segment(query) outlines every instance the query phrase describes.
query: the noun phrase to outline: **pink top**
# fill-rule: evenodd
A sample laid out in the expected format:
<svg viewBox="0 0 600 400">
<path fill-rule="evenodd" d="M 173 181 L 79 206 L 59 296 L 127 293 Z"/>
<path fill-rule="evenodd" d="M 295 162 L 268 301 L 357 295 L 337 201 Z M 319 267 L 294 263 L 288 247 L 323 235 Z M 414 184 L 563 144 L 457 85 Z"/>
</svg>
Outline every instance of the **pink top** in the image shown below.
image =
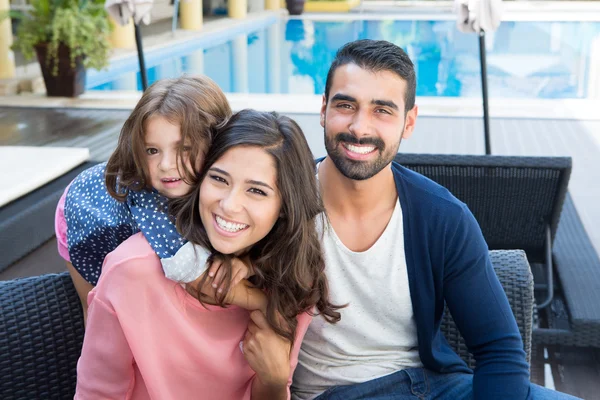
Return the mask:
<svg viewBox="0 0 600 400">
<path fill-rule="evenodd" d="M 87 325 L 82 352 L 77 368 L 77 386 L 75 399 L 220 399 L 250 399 L 252 381 L 255 374 L 246 362 L 239 345 L 246 331 L 249 320 L 249 311 L 235 306 L 225 308 L 207 305 L 207 310 L 179 284 L 165 278 L 159 259 L 142 234 L 132 236 L 106 257 L 98 286 L 88 296 L 89 307 Z M 298 326 L 295 343 L 291 353 L 291 366 L 293 375 L 301 342 L 311 318 L 307 313 L 298 316 Z"/>
<path fill-rule="evenodd" d="M 61 197 L 58 202 L 55 214 L 55 231 L 57 243 L 58 251 L 59 255 L 68 262 L 70 262 L 70 258 L 68 250 L 67 235 L 67 225 L 66 220 L 64 214 L 66 195 L 69 189 L 70 183 L 63 193 Z"/>
</svg>

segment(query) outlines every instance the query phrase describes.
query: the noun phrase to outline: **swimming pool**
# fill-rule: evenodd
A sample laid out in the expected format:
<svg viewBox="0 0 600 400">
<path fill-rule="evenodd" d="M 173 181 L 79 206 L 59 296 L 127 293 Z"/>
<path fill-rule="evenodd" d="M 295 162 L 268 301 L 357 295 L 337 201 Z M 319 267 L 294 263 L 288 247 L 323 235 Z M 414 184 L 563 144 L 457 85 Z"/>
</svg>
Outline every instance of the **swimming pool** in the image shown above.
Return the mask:
<svg viewBox="0 0 600 400">
<path fill-rule="evenodd" d="M 198 44 L 168 57 L 149 57 L 155 61 L 147 62 L 149 83 L 161 78 L 178 76 L 183 73 L 204 73 L 216 81 L 224 91 L 238 93 L 268 93 L 323 94 L 327 71 L 337 49 L 348 41 L 365 38 L 389 40 L 405 49 L 415 64 L 418 96 L 467 97 L 481 97 L 478 39 L 476 35 L 460 33 L 452 20 L 427 21 L 395 20 L 388 19 L 327 21 L 304 19 L 276 19 L 249 32 L 237 32 L 233 38 L 216 45 Z M 515 21 L 502 23 L 498 30 L 486 36 L 489 93 L 492 98 L 559 99 L 600 97 L 600 22 L 537 22 Z M 116 74 L 112 71 L 94 73 L 88 81 L 88 90 L 141 90 L 141 81 L 136 66 L 133 62 L 129 69 Z"/>
</svg>

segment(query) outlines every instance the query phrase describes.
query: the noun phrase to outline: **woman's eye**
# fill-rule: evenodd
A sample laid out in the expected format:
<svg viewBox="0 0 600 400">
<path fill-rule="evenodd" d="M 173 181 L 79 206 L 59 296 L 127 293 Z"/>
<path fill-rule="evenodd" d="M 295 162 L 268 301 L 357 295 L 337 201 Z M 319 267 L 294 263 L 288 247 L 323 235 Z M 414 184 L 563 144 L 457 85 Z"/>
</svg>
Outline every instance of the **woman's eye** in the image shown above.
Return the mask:
<svg viewBox="0 0 600 400">
<path fill-rule="evenodd" d="M 227 181 L 221 177 L 217 175 L 210 175 L 210 178 L 218 182 L 225 183 L 227 183 Z"/>
<path fill-rule="evenodd" d="M 158 153 L 158 150 L 155 148 L 148 148 L 147 147 L 146 152 L 149 155 L 153 155 Z"/>
<path fill-rule="evenodd" d="M 191 150 L 191 146 L 184 146 L 182 150 L 185 152 L 190 152 Z"/>
<path fill-rule="evenodd" d="M 267 194 L 263 191 L 259 189 L 255 188 L 252 188 L 248 190 L 251 191 L 249 192 L 263 196 L 267 196 Z"/>
</svg>

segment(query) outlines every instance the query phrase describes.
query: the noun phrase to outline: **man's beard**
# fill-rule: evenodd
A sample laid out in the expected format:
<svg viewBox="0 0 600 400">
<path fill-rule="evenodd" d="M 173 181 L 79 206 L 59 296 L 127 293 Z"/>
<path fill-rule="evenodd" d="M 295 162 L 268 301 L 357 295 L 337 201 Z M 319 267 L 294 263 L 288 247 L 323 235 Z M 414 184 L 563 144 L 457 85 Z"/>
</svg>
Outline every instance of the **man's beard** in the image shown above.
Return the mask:
<svg viewBox="0 0 600 400">
<path fill-rule="evenodd" d="M 359 139 L 348 133 L 338 133 L 332 138 L 327 137 L 326 128 L 324 129 L 325 145 L 327 153 L 339 171 L 346 177 L 353 180 L 366 180 L 376 175 L 388 165 L 392 162 L 398 150 L 401 139 L 401 135 L 397 146 L 392 146 L 388 150 L 382 139 L 374 137 L 367 137 Z M 342 148 L 343 144 L 366 145 L 376 146 L 374 150 L 379 153 L 377 158 L 372 161 L 361 161 L 348 159 Z"/>
</svg>

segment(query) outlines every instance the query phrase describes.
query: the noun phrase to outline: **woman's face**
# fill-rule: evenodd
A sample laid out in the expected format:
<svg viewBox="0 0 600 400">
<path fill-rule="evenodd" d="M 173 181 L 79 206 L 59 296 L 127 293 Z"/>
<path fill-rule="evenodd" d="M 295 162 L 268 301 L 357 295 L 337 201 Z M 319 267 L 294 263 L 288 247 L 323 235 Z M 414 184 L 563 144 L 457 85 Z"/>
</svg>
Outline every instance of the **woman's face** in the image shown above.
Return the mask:
<svg viewBox="0 0 600 400">
<path fill-rule="evenodd" d="M 232 254 L 244 251 L 265 237 L 272 229 L 280 214 L 281 208 L 281 199 L 277 184 L 277 172 L 273 157 L 260 148 L 241 146 L 230 149 L 210 167 L 200 187 L 200 203 L 199 210 L 201 219 L 213 247 L 222 254 Z"/>
</svg>

